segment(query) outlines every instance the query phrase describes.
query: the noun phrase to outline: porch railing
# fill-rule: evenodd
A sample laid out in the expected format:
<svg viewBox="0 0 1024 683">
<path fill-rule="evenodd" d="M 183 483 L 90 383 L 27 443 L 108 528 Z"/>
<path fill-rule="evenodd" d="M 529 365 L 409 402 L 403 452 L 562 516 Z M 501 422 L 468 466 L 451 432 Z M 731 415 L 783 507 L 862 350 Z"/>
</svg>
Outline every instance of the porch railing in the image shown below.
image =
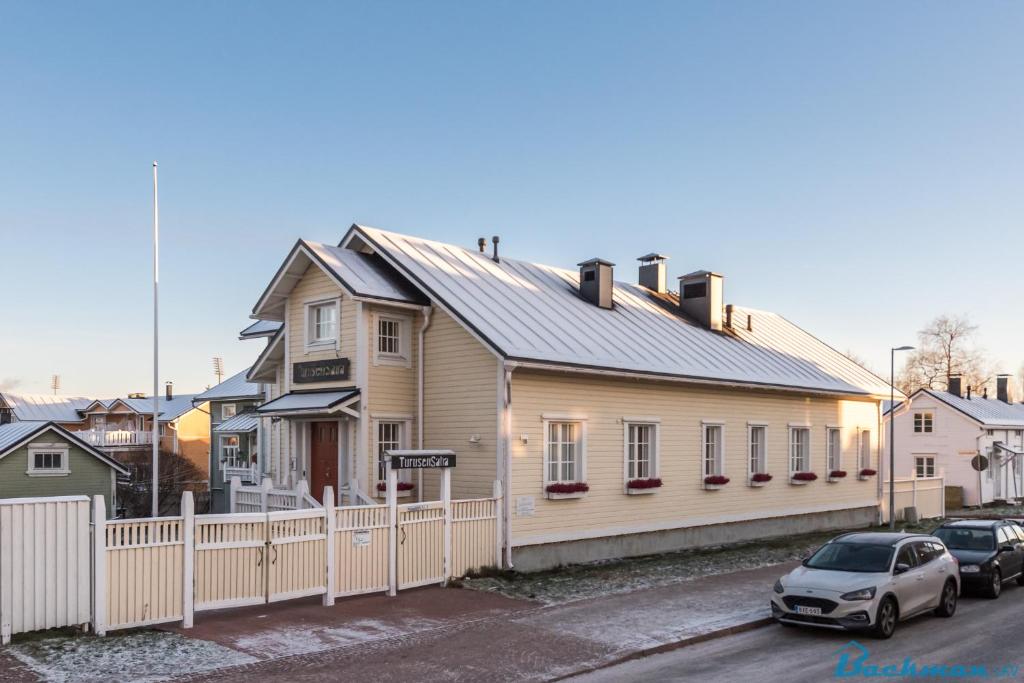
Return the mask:
<svg viewBox="0 0 1024 683">
<path fill-rule="evenodd" d="M 99 447 L 120 447 L 143 446 L 152 444 L 152 432 L 136 430 L 83 430 L 74 434 L 91 445 Z"/>
</svg>

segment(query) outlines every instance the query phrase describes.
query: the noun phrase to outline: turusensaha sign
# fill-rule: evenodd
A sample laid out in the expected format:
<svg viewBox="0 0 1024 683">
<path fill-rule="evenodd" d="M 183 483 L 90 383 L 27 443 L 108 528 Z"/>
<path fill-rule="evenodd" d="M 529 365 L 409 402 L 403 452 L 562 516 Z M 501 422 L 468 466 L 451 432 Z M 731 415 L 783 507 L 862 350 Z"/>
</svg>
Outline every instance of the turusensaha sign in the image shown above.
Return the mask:
<svg viewBox="0 0 1024 683">
<path fill-rule="evenodd" d="M 436 468 L 451 468 L 456 466 L 456 457 L 454 453 L 421 453 L 417 454 L 391 454 L 391 465 L 392 469 L 413 469 Z"/>
<path fill-rule="evenodd" d="M 309 383 L 333 381 L 344 381 L 349 379 L 349 371 L 350 363 L 348 358 L 337 358 L 328 360 L 301 362 L 293 364 L 293 383 Z"/>
</svg>

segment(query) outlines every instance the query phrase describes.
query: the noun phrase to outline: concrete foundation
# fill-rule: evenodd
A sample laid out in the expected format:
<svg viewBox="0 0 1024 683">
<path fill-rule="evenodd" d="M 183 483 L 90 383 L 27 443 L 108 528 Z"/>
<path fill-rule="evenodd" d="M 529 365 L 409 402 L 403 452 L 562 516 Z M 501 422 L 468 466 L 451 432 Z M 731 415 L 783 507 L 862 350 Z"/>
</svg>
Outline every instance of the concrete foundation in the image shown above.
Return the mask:
<svg viewBox="0 0 1024 683">
<path fill-rule="evenodd" d="M 878 523 L 878 512 L 875 506 L 861 508 L 693 527 L 548 544 L 517 547 L 513 549 L 513 563 L 516 571 L 529 572 L 551 569 L 559 566 L 611 559 L 633 557 L 762 539 L 773 538 L 825 530 L 852 529 L 867 527 Z"/>
</svg>

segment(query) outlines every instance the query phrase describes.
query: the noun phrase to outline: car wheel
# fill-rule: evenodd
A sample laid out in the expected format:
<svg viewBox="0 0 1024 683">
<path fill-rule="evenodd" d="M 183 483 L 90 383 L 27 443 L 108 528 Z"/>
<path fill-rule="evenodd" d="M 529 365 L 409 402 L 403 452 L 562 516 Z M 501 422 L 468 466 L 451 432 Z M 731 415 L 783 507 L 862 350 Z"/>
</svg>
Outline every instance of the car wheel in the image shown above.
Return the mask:
<svg viewBox="0 0 1024 683">
<path fill-rule="evenodd" d="M 880 603 L 872 633 L 875 638 L 882 639 L 887 639 L 891 637 L 895 631 L 898 618 L 898 608 L 895 600 L 891 597 L 887 597 Z"/>
<path fill-rule="evenodd" d="M 998 598 L 1001 593 L 1002 579 L 1000 570 L 996 568 L 992 572 L 990 583 L 986 589 L 985 593 L 987 598 L 994 599 Z"/>
<path fill-rule="evenodd" d="M 934 612 L 936 616 L 947 618 L 954 615 L 957 607 L 958 597 L 955 582 L 950 580 L 944 586 L 940 599 L 939 607 Z"/>
</svg>

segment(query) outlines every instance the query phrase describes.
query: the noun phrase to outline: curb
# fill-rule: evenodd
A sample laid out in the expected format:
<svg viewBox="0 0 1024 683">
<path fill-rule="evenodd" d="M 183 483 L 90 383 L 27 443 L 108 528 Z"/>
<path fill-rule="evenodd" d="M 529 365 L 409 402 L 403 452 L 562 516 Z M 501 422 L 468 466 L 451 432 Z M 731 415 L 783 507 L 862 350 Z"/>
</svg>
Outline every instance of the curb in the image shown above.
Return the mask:
<svg viewBox="0 0 1024 683">
<path fill-rule="evenodd" d="M 561 681 L 585 674 L 595 672 L 646 657 L 672 651 L 716 639 L 757 629 L 774 623 L 774 619 L 770 617 L 765 617 L 685 638 L 677 641 L 635 651 L 600 664 L 557 677 L 549 680 L 554 681 Z"/>
</svg>

